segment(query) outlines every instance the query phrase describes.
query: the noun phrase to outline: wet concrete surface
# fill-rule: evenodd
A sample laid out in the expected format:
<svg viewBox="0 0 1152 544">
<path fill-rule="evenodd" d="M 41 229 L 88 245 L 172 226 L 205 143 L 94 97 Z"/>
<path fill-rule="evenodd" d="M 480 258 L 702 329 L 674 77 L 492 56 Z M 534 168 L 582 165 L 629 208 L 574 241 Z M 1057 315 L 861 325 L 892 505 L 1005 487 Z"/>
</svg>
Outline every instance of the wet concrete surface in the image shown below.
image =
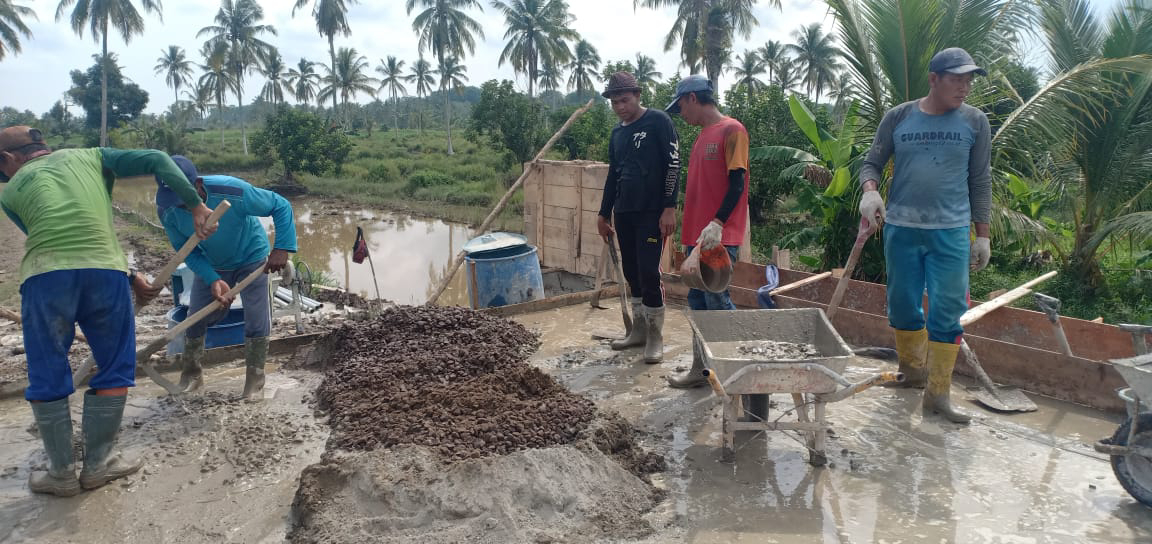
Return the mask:
<svg viewBox="0 0 1152 544">
<path fill-rule="evenodd" d="M 670 492 L 667 500 L 656 508 L 669 511 L 670 526 L 648 542 L 720 543 L 724 542 L 789 543 L 826 542 L 1152 542 L 1152 511 L 1131 499 L 1114 478 L 1107 458 L 1092 451 L 1090 443 L 1115 431 L 1118 418 L 1078 406 L 1033 396 L 1041 410 L 1028 414 L 996 415 L 967 401 L 962 384 L 953 384 L 955 402 L 977 417 L 970 427 L 920 416 L 920 391 L 874 388 L 828 407 L 828 418 L 835 430 L 828 434 L 828 467 L 811 467 L 799 439 L 780 432 L 738 435 L 735 463 L 721 463 L 720 407 L 707 387 L 685 391 L 666 387 L 664 378 L 691 366 L 691 332 L 680 310 L 667 312 L 664 364 L 643 365 L 638 349 L 613 353 L 604 341 L 588 340 L 593 333 L 623 332 L 617 307 L 609 302 L 610 310 L 596 310 L 582 305 L 516 318 L 541 334 L 542 346 L 533 361 L 567 386 L 596 400 L 600 407 L 619 411 L 645 434 L 642 445 L 667 455 L 670 471 L 653 479 Z M 895 370 L 892 364 L 857 357 L 846 375 L 852 382 L 880 369 Z M 768 419 L 775 419 L 791 406 L 790 395 L 773 395 Z"/>
<path fill-rule="evenodd" d="M 1130 498 L 1115 479 L 1106 458 L 1092 451 L 1090 443 L 1115 431 L 1118 418 L 1074 405 L 1034 397 L 1041 410 L 1030 414 L 993 415 L 964 400 L 963 384 L 954 385 L 954 399 L 978 418 L 968 427 L 920 416 L 918 391 L 872 389 L 829 407 L 828 467 L 812 468 L 799 440 L 782 432 L 738 437 L 735 463 L 721 462 L 720 408 L 708 389 L 674 390 L 663 379 L 691 365 L 690 328 L 678 309 L 668 311 L 665 331 L 666 363 L 643 365 L 638 349 L 614 352 L 592 334 L 623 333 L 616 301 L 601 301 L 608 311 L 581 305 L 519 317 L 515 320 L 540 333 L 543 345 L 529 361 L 603 409 L 618 411 L 639 430 L 641 445 L 666 456 L 670 470 L 651 479 L 668 494 L 645 518 L 657 532 L 639 542 L 861 543 L 865 542 L 1120 543 L 1152 541 L 1152 512 Z M 130 451 L 144 452 L 147 466 L 141 474 L 68 500 L 31 495 L 25 488 L 29 470 L 45 463 L 40 442 L 26 430 L 32 418 L 25 402 L 15 399 L 0 402 L 0 542 L 283 542 L 301 470 L 318 461 L 328 433 L 310 401 L 320 376 L 306 371 L 284 371 L 270 364 L 268 397 L 263 403 L 245 404 L 234 401 L 244 376 L 238 363 L 208 370 L 206 382 L 214 396 L 189 406 L 189 415 L 174 401 L 157 398 L 161 390 L 143 379 L 133 392 L 122 436 Z M 893 365 L 857 358 L 847 367 L 849 380 Z M 788 395 L 773 395 L 769 418 L 779 417 L 792 404 Z M 250 467 L 236 461 L 246 446 L 266 456 Z M 264 427 L 258 447 L 236 438 Z"/>
</svg>

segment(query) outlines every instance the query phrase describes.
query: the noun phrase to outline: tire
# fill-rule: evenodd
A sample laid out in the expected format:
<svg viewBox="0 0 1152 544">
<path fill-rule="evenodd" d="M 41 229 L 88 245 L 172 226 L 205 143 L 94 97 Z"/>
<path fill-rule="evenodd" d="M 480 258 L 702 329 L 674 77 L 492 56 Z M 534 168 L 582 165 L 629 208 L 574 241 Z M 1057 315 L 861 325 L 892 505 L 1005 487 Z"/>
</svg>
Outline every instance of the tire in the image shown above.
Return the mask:
<svg viewBox="0 0 1152 544">
<path fill-rule="evenodd" d="M 1144 505 L 1152 507 L 1152 459 L 1135 454 L 1111 456 L 1111 462 L 1114 473 L 1121 485 L 1131 496 Z M 1147 448 L 1152 448 L 1152 413 L 1139 414 L 1138 421 L 1138 432 L 1133 438 L 1133 444 Z M 1128 446 L 1128 440 L 1129 430 L 1133 422 L 1132 418 L 1128 418 L 1116 431 L 1111 440 L 1112 445 Z"/>
<path fill-rule="evenodd" d="M 769 394 L 745 394 L 741 396 L 744 413 L 740 418 L 739 421 L 761 422 L 766 420 L 768 416 L 769 406 Z"/>
</svg>

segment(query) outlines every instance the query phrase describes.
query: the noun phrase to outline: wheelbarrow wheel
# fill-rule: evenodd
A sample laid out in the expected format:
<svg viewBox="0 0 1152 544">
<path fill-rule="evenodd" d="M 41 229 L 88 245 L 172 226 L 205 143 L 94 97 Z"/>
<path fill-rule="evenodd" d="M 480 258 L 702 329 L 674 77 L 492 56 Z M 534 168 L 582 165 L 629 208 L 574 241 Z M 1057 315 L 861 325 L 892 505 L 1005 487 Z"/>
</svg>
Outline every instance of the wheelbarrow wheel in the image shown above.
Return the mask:
<svg viewBox="0 0 1152 544">
<path fill-rule="evenodd" d="M 766 420 L 768 416 L 769 406 L 769 394 L 742 394 L 743 414 L 738 421 L 751 422 L 762 422 Z"/>
<path fill-rule="evenodd" d="M 1125 455 L 1119 455 L 1111 456 L 1111 462 L 1114 473 L 1122 486 L 1131 496 L 1144 505 L 1152 507 L 1152 460 L 1136 453 Z M 1128 442 L 1130 430 L 1133 420 L 1130 416 L 1116 431 L 1111 440 L 1112 444 L 1120 446 L 1138 446 L 1146 448 L 1152 448 L 1152 414 L 1145 413 L 1138 416 L 1138 431 L 1130 445 Z"/>
</svg>

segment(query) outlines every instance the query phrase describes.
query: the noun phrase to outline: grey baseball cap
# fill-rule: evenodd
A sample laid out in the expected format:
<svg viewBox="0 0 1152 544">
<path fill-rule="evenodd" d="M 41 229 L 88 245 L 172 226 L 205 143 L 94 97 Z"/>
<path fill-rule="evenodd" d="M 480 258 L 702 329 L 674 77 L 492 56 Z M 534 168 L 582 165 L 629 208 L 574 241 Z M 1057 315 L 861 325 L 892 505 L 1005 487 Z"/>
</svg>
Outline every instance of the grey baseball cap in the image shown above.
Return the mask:
<svg viewBox="0 0 1152 544">
<path fill-rule="evenodd" d="M 679 113 L 680 109 L 678 101 L 681 97 L 689 93 L 696 92 L 714 92 L 711 83 L 705 75 L 694 74 L 690 75 L 678 82 L 675 90 L 675 94 L 672 100 L 665 109 L 666 112 L 673 114 Z"/>
<path fill-rule="evenodd" d="M 987 72 L 977 65 L 969 53 L 962 48 L 955 47 L 942 50 L 934 55 L 931 60 L 929 66 L 929 71 L 936 73 L 946 72 L 956 74 L 965 74 L 974 72 L 982 76 L 986 76 Z"/>
</svg>

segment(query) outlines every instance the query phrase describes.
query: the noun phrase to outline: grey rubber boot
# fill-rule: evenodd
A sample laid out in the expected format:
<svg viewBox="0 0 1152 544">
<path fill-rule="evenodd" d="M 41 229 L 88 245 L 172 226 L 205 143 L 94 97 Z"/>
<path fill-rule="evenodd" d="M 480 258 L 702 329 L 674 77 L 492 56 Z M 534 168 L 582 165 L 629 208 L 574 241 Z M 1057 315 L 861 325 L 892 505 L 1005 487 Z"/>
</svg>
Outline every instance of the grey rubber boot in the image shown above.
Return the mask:
<svg viewBox="0 0 1152 544">
<path fill-rule="evenodd" d="M 34 492 L 66 497 L 74 496 L 83 490 L 75 472 L 72 438 L 72 424 L 68 397 L 55 401 L 30 403 L 49 461 L 47 472 L 34 471 L 29 478 L 29 489 Z"/>
<path fill-rule="evenodd" d="M 634 297 L 630 299 L 632 314 L 633 325 L 631 330 L 626 338 L 619 340 L 612 341 L 610 345 L 612 350 L 623 350 L 632 347 L 645 345 L 647 337 L 647 327 L 645 323 L 645 317 L 643 310 L 642 298 Z"/>
<path fill-rule="evenodd" d="M 664 323 L 665 311 L 664 307 L 653 308 L 653 307 L 642 306 L 646 321 L 647 335 L 644 353 L 644 362 L 647 364 L 658 364 L 662 362 L 663 349 L 662 334 L 662 328 Z"/>
<path fill-rule="evenodd" d="M 82 424 L 84 443 L 84 465 L 79 477 L 80 485 L 86 489 L 94 489 L 102 486 L 111 481 L 134 473 L 142 467 L 142 461 L 134 459 L 129 459 L 114 451 L 125 406 L 127 395 L 109 396 L 94 394 L 93 389 L 84 395 L 84 408 Z"/>
<path fill-rule="evenodd" d="M 269 341 L 268 337 L 256 337 L 245 339 L 245 346 L 246 379 L 242 395 L 245 400 L 261 396 L 265 382 L 265 366 Z"/>
<path fill-rule="evenodd" d="M 184 350 L 182 357 L 182 369 L 179 384 L 179 388 L 186 393 L 194 392 L 203 387 L 203 374 L 202 363 L 205 353 L 205 343 L 206 335 L 195 338 L 186 338 Z"/>
<path fill-rule="evenodd" d="M 668 378 L 669 387 L 684 389 L 700 387 L 707 383 L 707 378 L 703 376 L 704 364 L 702 355 L 699 344 L 694 339 L 693 344 L 693 359 L 691 368 L 681 376 L 672 377 Z"/>
</svg>

